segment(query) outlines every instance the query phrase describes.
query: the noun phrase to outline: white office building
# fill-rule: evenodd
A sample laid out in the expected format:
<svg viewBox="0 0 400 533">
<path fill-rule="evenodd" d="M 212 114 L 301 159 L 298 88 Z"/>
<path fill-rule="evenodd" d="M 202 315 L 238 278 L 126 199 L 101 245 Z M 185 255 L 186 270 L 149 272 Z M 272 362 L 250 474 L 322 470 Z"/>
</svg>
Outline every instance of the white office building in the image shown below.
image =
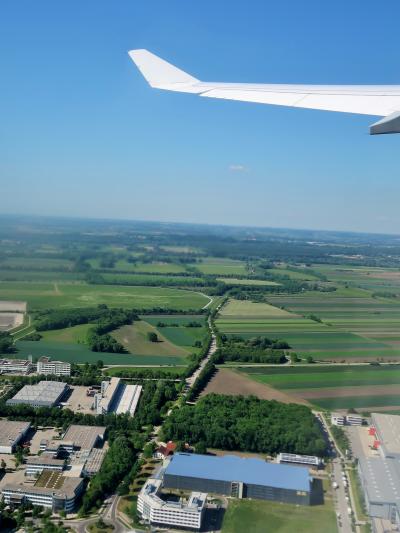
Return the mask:
<svg viewBox="0 0 400 533">
<path fill-rule="evenodd" d="M 67 362 L 57 361 L 51 361 L 51 358 L 47 357 L 41 357 L 37 363 L 37 374 L 47 375 L 66 376 L 71 376 L 71 364 Z"/>
<path fill-rule="evenodd" d="M 162 499 L 161 490 L 163 480 L 150 478 L 146 482 L 140 492 L 138 497 L 137 510 L 145 521 L 151 524 L 181 528 L 200 529 L 205 508 L 207 495 L 206 493 L 192 492 L 187 501 L 170 501 Z"/>
<path fill-rule="evenodd" d="M 32 505 L 39 505 L 52 510 L 54 512 L 58 512 L 62 510 L 69 512 L 73 511 L 77 500 L 83 489 L 83 478 L 65 477 L 59 472 L 43 472 L 38 481 L 33 485 L 28 485 L 13 483 L 7 483 L 2 487 L 1 494 L 6 505 L 11 505 L 16 506 L 29 501 Z M 47 477 L 43 478 L 44 474 Z"/>
</svg>

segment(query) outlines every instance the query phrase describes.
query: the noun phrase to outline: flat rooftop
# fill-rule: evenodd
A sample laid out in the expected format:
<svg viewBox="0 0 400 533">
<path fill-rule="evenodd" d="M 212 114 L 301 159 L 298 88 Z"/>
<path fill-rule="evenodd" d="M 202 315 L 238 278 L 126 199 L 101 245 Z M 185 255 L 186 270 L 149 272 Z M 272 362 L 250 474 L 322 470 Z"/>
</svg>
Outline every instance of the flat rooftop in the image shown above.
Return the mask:
<svg viewBox="0 0 400 533">
<path fill-rule="evenodd" d="M 383 446 L 385 453 L 392 454 L 400 454 L 400 416 L 396 415 L 373 413 L 372 416 L 372 425 L 376 428 L 381 446 Z"/>
<path fill-rule="evenodd" d="M 34 485 L 30 485 L 13 483 L 8 483 L 2 487 L 2 492 L 11 491 L 18 493 L 22 495 L 26 493 L 35 494 L 43 494 L 53 496 L 60 498 L 69 499 L 75 496 L 78 488 L 82 484 L 83 480 L 82 478 L 68 477 L 63 476 L 61 473 L 49 471 L 44 471 Z"/>
<path fill-rule="evenodd" d="M 17 441 L 26 433 L 30 426 L 29 422 L 10 421 L 6 420 L 0 420 L 0 446 L 10 446 L 16 441 Z"/>
<path fill-rule="evenodd" d="M 38 465 L 59 466 L 63 466 L 65 462 L 63 459 L 59 459 L 43 454 L 39 456 L 30 456 L 26 457 L 26 464 L 29 465 Z"/>
<path fill-rule="evenodd" d="M 68 386 L 66 383 L 55 381 L 41 381 L 34 385 L 26 385 L 19 391 L 16 394 L 12 399 L 6 402 L 12 404 L 15 403 L 34 403 L 46 405 L 56 403 Z"/>
<path fill-rule="evenodd" d="M 365 481 L 364 485 L 370 502 L 385 503 L 393 503 L 400 504 L 400 465 L 396 459 L 384 459 L 380 457 L 372 457 L 370 458 L 360 458 L 360 464 L 361 470 Z"/>
<path fill-rule="evenodd" d="M 63 442 L 68 441 L 73 442 L 75 447 L 83 449 L 90 450 L 95 446 L 96 442 L 99 438 L 103 440 L 105 435 L 106 427 L 96 426 L 71 425 L 66 432 L 63 437 Z"/>
<path fill-rule="evenodd" d="M 303 467 L 271 463 L 256 458 L 243 458 L 231 455 L 221 456 L 212 456 L 195 454 L 177 453 L 172 458 L 165 471 L 165 475 L 171 475 L 204 479 L 217 480 L 229 482 L 238 481 L 248 484 L 268 486 L 290 490 L 310 491 L 310 477 L 307 470 Z"/>
</svg>

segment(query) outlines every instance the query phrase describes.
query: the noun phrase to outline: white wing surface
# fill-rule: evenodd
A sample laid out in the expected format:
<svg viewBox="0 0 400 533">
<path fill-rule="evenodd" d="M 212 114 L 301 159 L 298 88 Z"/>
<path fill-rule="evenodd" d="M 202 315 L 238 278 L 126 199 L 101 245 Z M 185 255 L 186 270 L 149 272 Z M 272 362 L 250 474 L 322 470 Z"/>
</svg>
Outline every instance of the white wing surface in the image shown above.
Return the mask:
<svg viewBox="0 0 400 533">
<path fill-rule="evenodd" d="M 371 126 L 370 134 L 391 133 L 400 133 L 400 85 L 360 85 L 356 86 L 336 85 L 294 85 L 235 83 L 203 82 L 181 70 L 146 50 L 133 50 L 128 53 L 151 87 L 173 91 L 194 93 L 204 97 L 304 108 L 361 114 L 379 116 L 384 118 Z"/>
</svg>

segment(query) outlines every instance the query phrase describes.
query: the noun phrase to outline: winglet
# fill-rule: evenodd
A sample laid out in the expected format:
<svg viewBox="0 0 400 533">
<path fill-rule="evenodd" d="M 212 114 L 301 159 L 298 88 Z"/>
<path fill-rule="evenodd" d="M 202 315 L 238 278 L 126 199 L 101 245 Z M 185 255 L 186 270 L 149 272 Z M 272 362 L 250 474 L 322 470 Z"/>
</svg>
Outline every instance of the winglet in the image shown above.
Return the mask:
<svg viewBox="0 0 400 533">
<path fill-rule="evenodd" d="M 400 112 L 395 112 L 387 116 L 370 126 L 370 134 L 372 135 L 385 134 L 400 133 Z"/>
<path fill-rule="evenodd" d="M 132 50 L 128 52 L 129 55 L 151 87 L 176 91 L 189 92 L 201 92 L 201 90 L 191 86 L 199 82 L 199 80 L 183 71 L 173 65 L 144 49 Z"/>
</svg>

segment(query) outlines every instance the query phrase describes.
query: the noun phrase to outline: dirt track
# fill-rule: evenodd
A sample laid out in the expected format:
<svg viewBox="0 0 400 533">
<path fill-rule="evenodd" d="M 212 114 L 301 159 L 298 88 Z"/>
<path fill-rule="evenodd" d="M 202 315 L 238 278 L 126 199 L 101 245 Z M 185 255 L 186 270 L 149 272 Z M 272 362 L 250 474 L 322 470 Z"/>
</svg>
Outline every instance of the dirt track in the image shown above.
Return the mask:
<svg viewBox="0 0 400 533">
<path fill-rule="evenodd" d="M 260 399 L 271 400 L 273 399 L 285 403 L 297 403 L 305 405 L 310 405 L 307 401 L 299 397 L 290 395 L 263 384 L 255 382 L 246 376 L 227 369 L 219 369 L 209 383 L 205 390 L 202 392 L 201 396 L 211 393 L 230 395 L 241 395 L 246 396 L 253 395 Z"/>
</svg>

